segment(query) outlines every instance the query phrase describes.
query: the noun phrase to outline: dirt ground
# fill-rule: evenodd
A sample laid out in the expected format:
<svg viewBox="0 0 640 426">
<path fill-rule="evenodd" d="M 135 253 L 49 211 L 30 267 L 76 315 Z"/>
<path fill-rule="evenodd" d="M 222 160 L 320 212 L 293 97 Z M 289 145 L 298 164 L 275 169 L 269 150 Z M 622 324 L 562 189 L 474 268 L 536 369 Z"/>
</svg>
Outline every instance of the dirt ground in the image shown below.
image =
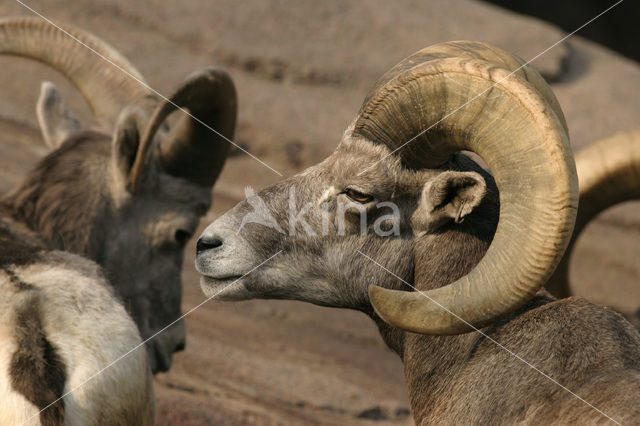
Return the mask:
<svg viewBox="0 0 640 426">
<path fill-rule="evenodd" d="M 165 95 L 191 71 L 213 64 L 229 70 L 238 87 L 240 111 L 236 141 L 287 177 L 322 159 L 333 150 L 371 85 L 389 67 L 421 47 L 446 40 L 469 39 L 490 42 L 531 60 L 566 34 L 548 24 L 475 1 L 314 1 L 152 0 L 132 2 L 120 0 L 29 1 L 25 3 L 53 21 L 88 29 L 117 48 L 134 63 L 154 88 Z M 157 425 L 274 425 L 278 424 L 391 425 L 412 424 L 400 360 L 385 347 L 373 323 L 362 314 L 295 302 L 253 301 L 233 304 L 211 301 L 186 318 L 188 334 L 187 350 L 175 356 L 171 372 L 156 376 Z M 533 63 L 549 79 L 565 113 L 575 150 L 608 135 L 640 126 L 640 65 L 578 37 L 573 37 L 538 57 Z M 575 250 L 571 268 L 574 293 L 628 312 L 640 308 L 640 205 L 629 203 L 604 213 L 588 228 Z M 35 62 L 0 56 L 0 194 L 17 184 L 46 151 L 41 141 L 34 112 L 40 81 L 47 79 L 55 82 L 83 120 L 92 120 L 84 102 L 60 76 Z M 282 178 L 246 155 L 238 154 L 230 158 L 214 190 L 214 206 L 201 224 L 201 228 L 242 199 L 246 185 L 259 189 Z M 195 241 L 189 242 L 184 267 L 184 312 L 204 300 L 193 265 Z M 8 0 L 0 4 L 0 17 L 33 14 L 18 2 Z"/>
</svg>

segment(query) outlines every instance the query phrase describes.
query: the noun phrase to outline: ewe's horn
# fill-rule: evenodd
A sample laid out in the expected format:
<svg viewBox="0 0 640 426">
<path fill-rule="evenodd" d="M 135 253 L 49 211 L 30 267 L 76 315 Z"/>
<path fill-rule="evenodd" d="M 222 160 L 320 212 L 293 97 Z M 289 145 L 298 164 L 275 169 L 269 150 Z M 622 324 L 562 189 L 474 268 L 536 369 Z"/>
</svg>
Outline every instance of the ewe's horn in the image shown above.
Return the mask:
<svg viewBox="0 0 640 426">
<path fill-rule="evenodd" d="M 596 142 L 579 152 L 576 156 L 576 165 L 579 181 L 579 195 L 580 205 L 572 238 L 564 256 L 546 286 L 551 293 L 558 297 L 567 297 L 571 295 L 569 286 L 568 275 L 569 262 L 572 249 L 575 242 L 588 223 L 602 211 L 616 204 L 635 199 L 640 199 L 640 130 L 620 133 Z"/>
<path fill-rule="evenodd" d="M 225 72 L 215 68 L 208 68 L 191 75 L 173 94 L 168 101 L 164 102 L 156 109 L 142 138 L 130 178 L 131 190 L 135 192 L 148 158 L 154 135 L 170 113 L 181 107 L 187 109 L 197 120 L 186 114 L 182 116 L 158 148 L 159 161 L 164 170 L 174 176 L 182 177 L 203 186 L 212 186 L 221 171 L 230 147 L 228 140 L 233 140 L 237 110 L 237 97 L 232 78 Z"/>
<path fill-rule="evenodd" d="M 122 69 L 141 81 L 145 81 L 142 76 L 123 56 L 112 47 L 91 34 L 70 26 L 61 26 L 68 34 L 39 18 L 0 18 L 0 53 L 22 56 L 40 61 L 59 71 L 75 85 L 87 101 L 99 123 L 107 129 L 112 129 L 121 111 L 128 105 L 135 105 L 148 112 L 155 106 L 156 98 L 147 88 L 130 76 L 125 74 Z"/>
<path fill-rule="evenodd" d="M 558 103 L 543 79 L 520 59 L 486 44 L 470 42 L 450 42 L 427 48 L 406 59 L 386 74 L 366 101 L 354 126 L 353 134 L 395 149 L 430 126 L 430 130 L 396 153 L 408 168 L 439 167 L 454 151 L 471 150 L 483 158 L 494 175 L 500 194 L 500 216 L 495 236 L 485 256 L 469 274 L 446 286 L 423 293 L 387 290 L 374 286 L 370 287 L 371 302 L 382 319 L 399 328 L 425 334 L 458 334 L 485 325 L 521 306 L 545 283 L 558 263 L 569 241 L 575 220 L 578 198 L 578 187 L 575 167 L 564 120 Z"/>
</svg>

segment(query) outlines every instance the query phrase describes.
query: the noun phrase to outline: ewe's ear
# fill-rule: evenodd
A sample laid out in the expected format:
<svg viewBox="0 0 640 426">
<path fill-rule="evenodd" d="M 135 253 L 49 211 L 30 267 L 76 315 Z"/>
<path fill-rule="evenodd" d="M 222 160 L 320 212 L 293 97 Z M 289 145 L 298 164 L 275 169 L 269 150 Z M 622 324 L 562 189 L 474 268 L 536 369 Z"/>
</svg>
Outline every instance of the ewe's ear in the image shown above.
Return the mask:
<svg viewBox="0 0 640 426">
<path fill-rule="evenodd" d="M 119 116 L 117 122 L 112 141 L 112 161 L 117 172 L 124 182 L 128 182 L 130 172 L 136 157 L 141 136 L 146 126 L 148 120 L 144 112 L 139 108 L 131 106 L 124 109 Z"/>
<path fill-rule="evenodd" d="M 453 221 L 458 224 L 480 204 L 486 193 L 486 184 L 481 175 L 475 172 L 463 172 L 447 171 L 440 174 L 424 185 L 418 208 L 411 219 L 414 230 L 421 232 L 429 232 L 437 229 L 446 223 Z"/>
<path fill-rule="evenodd" d="M 52 150 L 56 149 L 68 138 L 73 134 L 80 131 L 82 127 L 81 123 L 73 113 L 66 105 L 62 99 L 57 89 L 51 82 L 46 81 L 42 83 L 39 97 L 36 109 L 37 117 L 45 144 Z"/>
</svg>

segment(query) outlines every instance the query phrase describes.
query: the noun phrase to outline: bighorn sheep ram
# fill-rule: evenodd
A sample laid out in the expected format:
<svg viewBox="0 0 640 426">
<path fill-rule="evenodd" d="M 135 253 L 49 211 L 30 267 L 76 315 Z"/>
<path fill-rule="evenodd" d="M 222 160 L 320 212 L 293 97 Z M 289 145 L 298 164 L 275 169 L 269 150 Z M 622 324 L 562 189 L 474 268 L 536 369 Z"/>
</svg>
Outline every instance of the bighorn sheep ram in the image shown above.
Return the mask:
<svg viewBox="0 0 640 426">
<path fill-rule="evenodd" d="M 575 157 L 579 183 L 579 207 L 573 234 L 565 255 L 546 285 L 547 289 L 556 297 L 562 298 L 571 296 L 569 281 L 569 262 L 571 253 L 575 243 L 582 232 L 590 221 L 603 211 L 612 206 L 627 201 L 640 199 L 640 130 L 622 132 L 596 142 L 579 152 Z M 640 328 L 640 310 L 633 315 L 628 317 L 633 324 Z"/>
<path fill-rule="evenodd" d="M 640 334 L 618 314 L 578 298 L 555 300 L 540 290 L 554 270 L 571 236 L 578 199 L 577 179 L 563 114 L 552 92 L 537 72 L 518 58 L 489 45 L 473 42 L 450 42 L 429 47 L 400 62 L 379 80 L 332 156 L 305 171 L 259 192 L 261 203 L 245 200 L 207 227 L 199 239 L 196 263 L 205 295 L 220 293 L 219 299 L 279 298 L 301 300 L 321 305 L 359 310 L 374 318 L 387 345 L 399 354 L 404 364 L 413 414 L 417 424 L 483 424 L 572 422 L 581 423 L 608 420 L 601 413 L 619 421 L 640 421 Z M 486 161 L 494 177 L 460 153 L 460 149 L 476 152 Z M 262 204 L 272 220 L 242 220 L 262 214 L 251 209 Z M 467 333 L 472 327 L 482 327 L 481 332 Z"/>
<path fill-rule="evenodd" d="M 0 329 L 2 333 L 0 395 L 4 405 L 0 413 L 0 424 L 14 424 L 45 407 L 132 348 L 180 317 L 181 282 L 180 277 L 184 246 L 211 202 L 210 191 L 224 163 L 230 145 L 222 139 L 232 137 L 235 125 L 236 97 L 233 84 L 227 73 L 211 68 L 192 75 L 165 101 L 97 56 L 96 52 L 141 81 L 141 74 L 110 46 L 80 29 L 65 28 L 76 40 L 38 19 L 0 19 L 0 53 L 24 56 L 44 62 L 62 73 L 81 91 L 104 130 L 84 130 L 50 83 L 44 83 L 38 105 L 38 116 L 45 142 L 52 150 L 17 188 L 0 199 L 0 284 L 3 289 Z M 139 349 L 40 414 L 42 424 L 87 424 L 150 424 L 153 405 L 146 351 Z M 180 321 L 148 343 L 150 368 L 155 372 L 169 369 L 172 353 L 184 346 L 184 325 Z M 170 129 L 165 118 L 178 107 L 187 108 L 202 124 L 184 114 Z M 217 129 L 217 135 L 201 124 Z"/>
</svg>

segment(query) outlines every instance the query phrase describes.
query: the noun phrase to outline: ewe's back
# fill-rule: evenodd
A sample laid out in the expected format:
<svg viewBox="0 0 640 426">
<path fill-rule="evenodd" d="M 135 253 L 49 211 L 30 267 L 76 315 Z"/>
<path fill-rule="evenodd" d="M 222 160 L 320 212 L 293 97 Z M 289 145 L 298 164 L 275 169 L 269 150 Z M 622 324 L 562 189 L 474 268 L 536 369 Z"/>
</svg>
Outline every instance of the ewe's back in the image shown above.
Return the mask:
<svg viewBox="0 0 640 426">
<path fill-rule="evenodd" d="M 94 262 L 66 252 L 42 250 L 34 239 L 7 218 L 0 217 L 0 342 L 0 399 L 4 408 L 0 411 L 0 425 L 21 424 L 28 420 L 45 423 L 63 420 L 70 425 L 117 424 L 151 424 L 153 417 L 153 399 L 150 373 L 145 348 L 141 347 L 85 383 L 90 377 L 141 342 L 137 327 L 113 293 L 98 267 Z M 61 397 L 73 389 L 72 393 L 57 401 Z M 38 412 L 51 404 L 42 414 Z"/>
</svg>

